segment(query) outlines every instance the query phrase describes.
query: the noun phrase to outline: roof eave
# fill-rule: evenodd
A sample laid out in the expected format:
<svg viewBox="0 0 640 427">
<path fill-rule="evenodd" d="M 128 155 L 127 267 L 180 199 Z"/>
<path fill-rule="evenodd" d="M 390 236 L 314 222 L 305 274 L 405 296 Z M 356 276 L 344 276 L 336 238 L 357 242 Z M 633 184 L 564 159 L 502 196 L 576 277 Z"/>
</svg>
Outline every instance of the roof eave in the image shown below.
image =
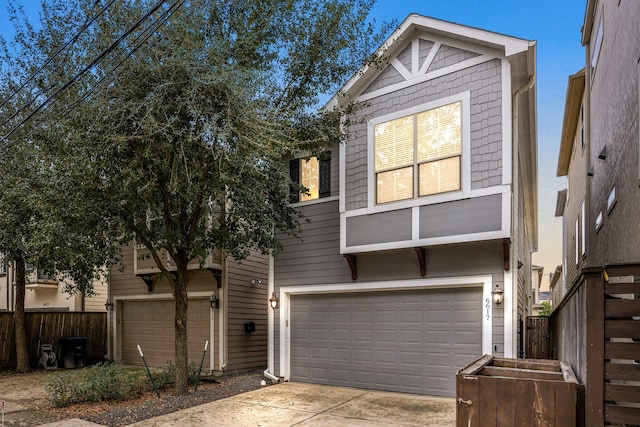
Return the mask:
<svg viewBox="0 0 640 427">
<path fill-rule="evenodd" d="M 566 176 L 568 172 L 574 138 L 581 109 L 585 85 L 585 71 L 584 69 L 569 77 L 567 91 L 560 144 L 557 172 L 557 177 Z"/>
</svg>

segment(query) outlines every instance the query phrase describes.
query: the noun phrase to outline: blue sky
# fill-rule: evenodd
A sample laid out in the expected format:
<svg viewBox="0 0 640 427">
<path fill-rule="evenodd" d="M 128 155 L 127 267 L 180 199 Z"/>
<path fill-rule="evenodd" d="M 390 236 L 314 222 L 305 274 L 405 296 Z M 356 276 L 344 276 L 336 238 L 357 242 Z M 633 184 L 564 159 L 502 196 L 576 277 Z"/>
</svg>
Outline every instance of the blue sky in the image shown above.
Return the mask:
<svg viewBox="0 0 640 427">
<path fill-rule="evenodd" d="M 537 74 L 539 197 L 539 251 L 534 256 L 534 263 L 543 267 L 546 275 L 561 263 L 561 220 L 554 217 L 556 194 L 558 190 L 566 187 L 564 178 L 556 178 L 557 160 L 568 76 L 577 72 L 584 66 L 584 50 L 580 43 L 582 23 L 587 0 L 378 0 L 371 15 L 378 21 L 397 20 L 399 24 L 411 13 L 417 13 L 435 18 L 475 27 L 516 37 L 537 41 Z M 7 0 L 0 0 L 0 34 L 7 36 L 12 33 L 6 14 Z M 30 16 L 36 17 L 39 6 L 39 0 L 16 0 Z M 543 285 L 548 284 L 548 278 L 544 278 Z"/>
</svg>

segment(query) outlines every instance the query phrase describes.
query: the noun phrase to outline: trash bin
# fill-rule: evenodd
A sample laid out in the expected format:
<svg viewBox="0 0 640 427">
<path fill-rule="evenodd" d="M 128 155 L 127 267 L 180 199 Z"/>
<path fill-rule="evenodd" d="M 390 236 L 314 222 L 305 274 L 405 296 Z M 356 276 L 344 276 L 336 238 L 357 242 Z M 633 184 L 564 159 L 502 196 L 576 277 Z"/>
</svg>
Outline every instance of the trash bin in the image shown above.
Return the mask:
<svg viewBox="0 0 640 427">
<path fill-rule="evenodd" d="M 60 351 L 59 359 L 65 369 L 81 368 L 85 366 L 85 352 L 87 341 L 87 337 L 66 337 L 59 339 Z"/>
<path fill-rule="evenodd" d="M 458 372 L 456 378 L 457 427 L 484 426 L 530 425 L 544 425 L 569 426 L 582 425 L 584 410 L 584 388 L 577 380 L 569 363 L 553 360 L 531 359 L 506 359 L 485 355 Z"/>
</svg>

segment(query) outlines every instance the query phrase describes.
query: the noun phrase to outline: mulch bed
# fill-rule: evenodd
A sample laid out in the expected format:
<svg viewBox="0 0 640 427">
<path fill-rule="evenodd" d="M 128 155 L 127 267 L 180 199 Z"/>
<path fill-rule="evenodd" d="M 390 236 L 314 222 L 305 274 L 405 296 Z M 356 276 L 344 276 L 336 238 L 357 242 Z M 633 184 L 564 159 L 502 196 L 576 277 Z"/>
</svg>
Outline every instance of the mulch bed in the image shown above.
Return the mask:
<svg viewBox="0 0 640 427">
<path fill-rule="evenodd" d="M 172 387 L 167 387 L 160 391 L 160 398 L 153 392 L 147 393 L 135 399 L 119 402 L 105 402 L 77 404 L 64 408 L 54 408 L 48 409 L 63 418 L 79 418 L 106 426 L 119 427 L 161 415 L 261 388 L 261 382 L 264 378 L 261 371 L 221 377 L 215 383 L 204 381 L 199 384 L 197 392 L 190 386 L 190 394 L 185 396 L 174 396 Z M 272 384 L 268 380 L 266 384 Z"/>
</svg>

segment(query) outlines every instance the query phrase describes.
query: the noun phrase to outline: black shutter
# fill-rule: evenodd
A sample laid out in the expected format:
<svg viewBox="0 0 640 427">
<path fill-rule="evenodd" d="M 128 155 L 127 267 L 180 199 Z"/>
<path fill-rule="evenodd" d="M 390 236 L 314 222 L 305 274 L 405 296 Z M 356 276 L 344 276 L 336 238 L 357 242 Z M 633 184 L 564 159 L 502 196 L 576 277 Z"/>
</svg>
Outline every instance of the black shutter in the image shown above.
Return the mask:
<svg viewBox="0 0 640 427">
<path fill-rule="evenodd" d="M 299 159 L 290 160 L 289 167 L 290 178 L 292 182 L 290 189 L 290 203 L 295 203 L 299 202 L 299 196 L 300 192 L 299 191 L 300 163 Z"/>
<path fill-rule="evenodd" d="M 319 162 L 319 198 L 328 197 L 331 195 L 331 153 L 327 152 L 322 155 Z"/>
</svg>

